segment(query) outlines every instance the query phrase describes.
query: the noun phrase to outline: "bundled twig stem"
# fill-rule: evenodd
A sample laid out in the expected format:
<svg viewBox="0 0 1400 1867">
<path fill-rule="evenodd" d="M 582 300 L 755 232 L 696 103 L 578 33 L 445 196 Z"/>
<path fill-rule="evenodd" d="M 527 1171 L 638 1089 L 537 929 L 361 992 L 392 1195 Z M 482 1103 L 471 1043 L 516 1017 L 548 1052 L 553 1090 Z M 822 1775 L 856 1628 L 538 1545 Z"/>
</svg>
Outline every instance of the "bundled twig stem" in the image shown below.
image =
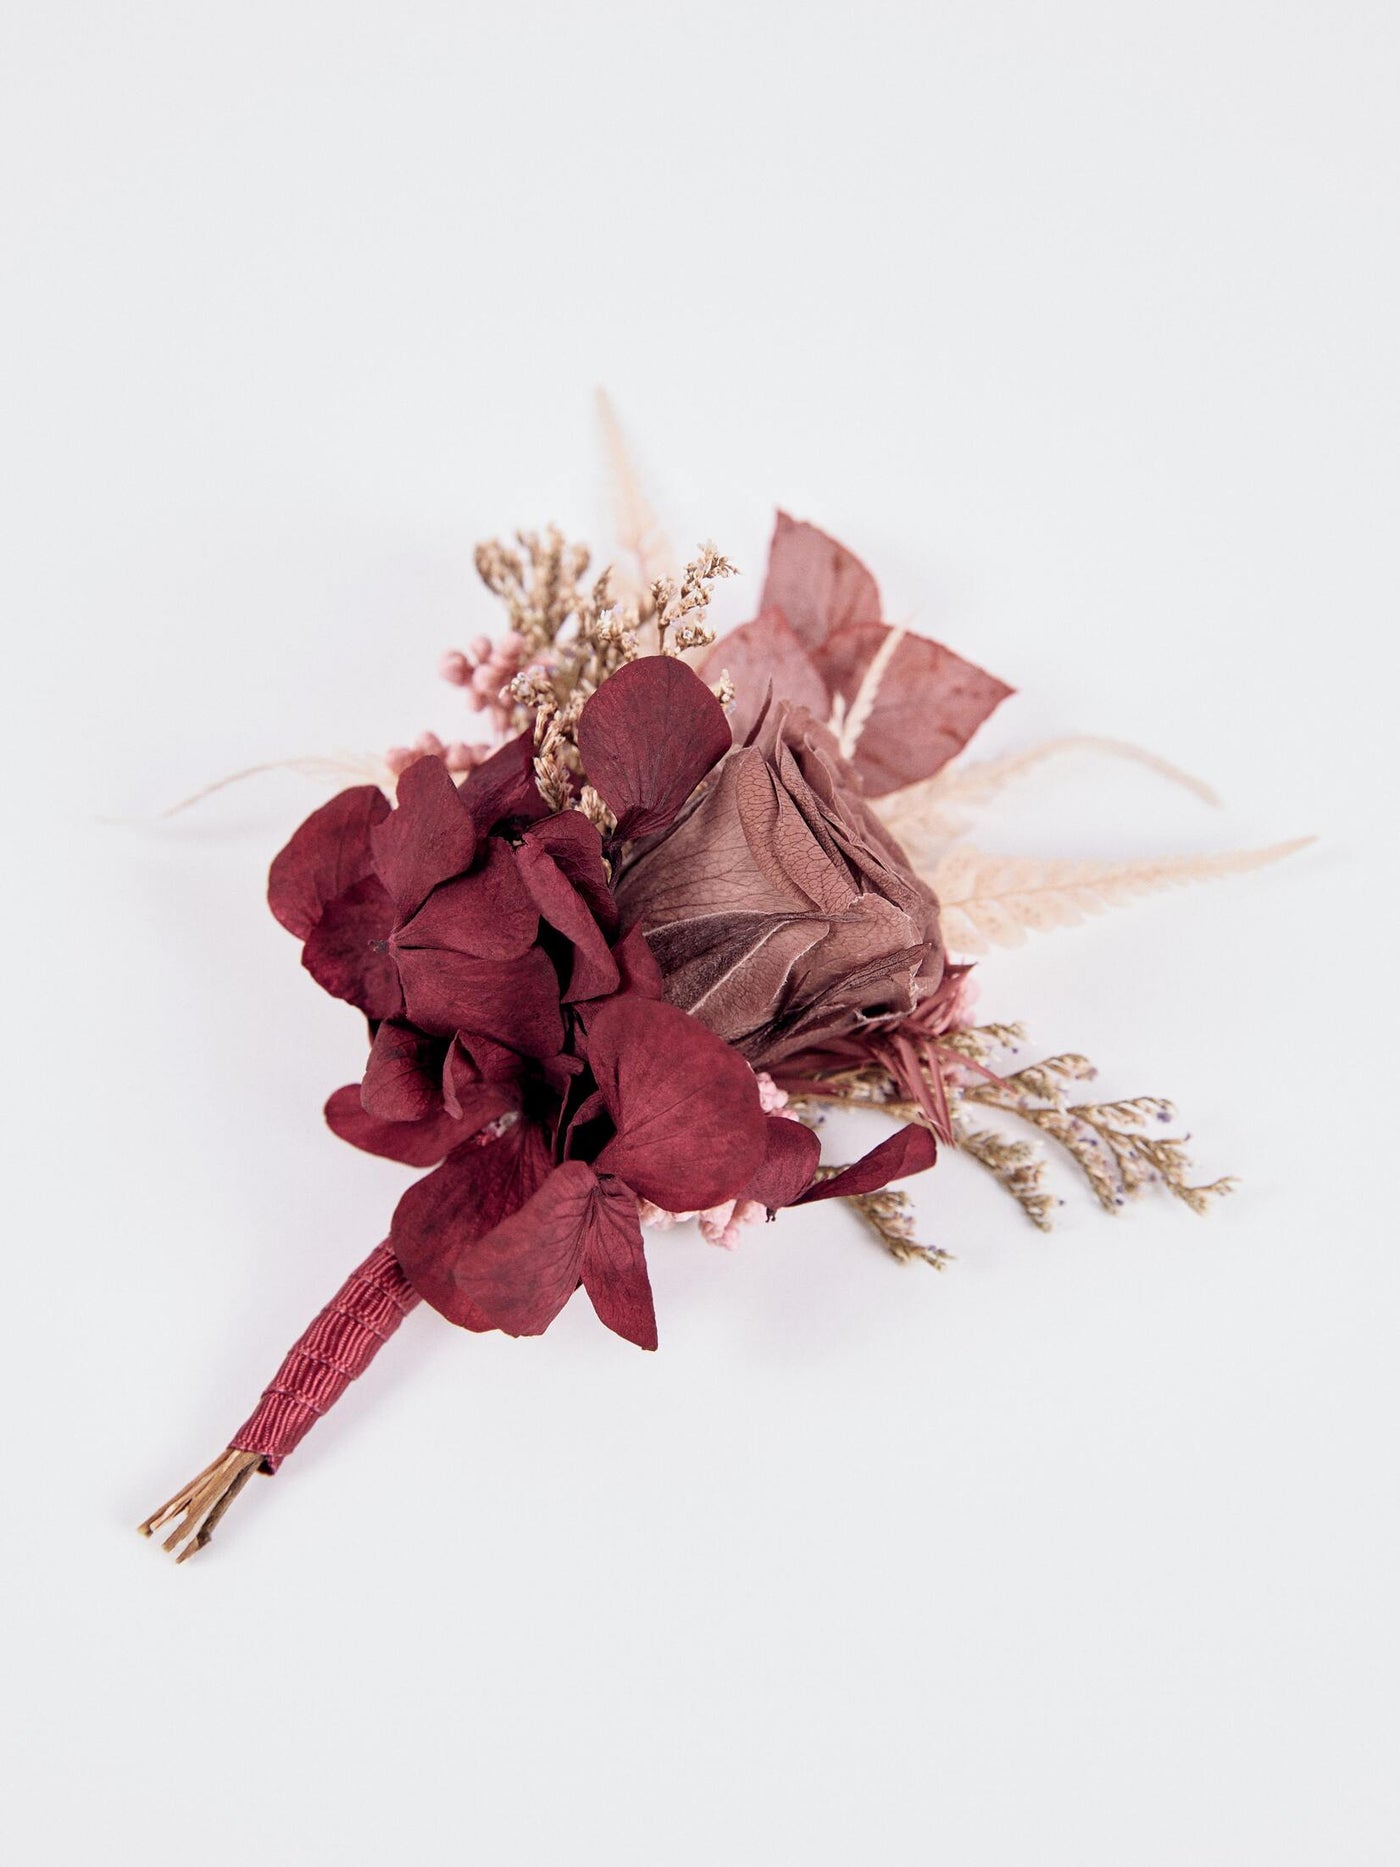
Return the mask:
<svg viewBox="0 0 1400 1867">
<path fill-rule="evenodd" d="M 208 1543 L 218 1522 L 262 1461 L 260 1453 L 230 1449 L 222 1454 L 138 1527 L 147 1538 L 173 1522 L 175 1526 L 162 1545 L 166 1552 L 176 1553 L 176 1562 L 184 1561 Z"/>
</svg>

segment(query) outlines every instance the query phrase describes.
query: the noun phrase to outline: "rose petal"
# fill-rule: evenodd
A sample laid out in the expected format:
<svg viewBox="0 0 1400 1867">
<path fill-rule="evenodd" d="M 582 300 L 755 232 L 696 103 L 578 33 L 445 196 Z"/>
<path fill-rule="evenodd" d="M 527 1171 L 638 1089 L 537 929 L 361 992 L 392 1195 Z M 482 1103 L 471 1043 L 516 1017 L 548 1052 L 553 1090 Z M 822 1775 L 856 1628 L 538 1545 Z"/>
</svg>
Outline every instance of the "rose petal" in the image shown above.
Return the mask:
<svg viewBox="0 0 1400 1867">
<path fill-rule="evenodd" d="M 810 1189 L 793 1203 L 803 1205 L 826 1199 L 871 1193 L 880 1190 L 889 1182 L 933 1167 L 937 1153 L 937 1142 L 932 1133 L 923 1126 L 911 1124 L 902 1128 L 842 1172 Z"/>
<path fill-rule="evenodd" d="M 443 1106 L 442 1083 L 444 1053 L 442 1040 L 426 1034 L 399 1020 L 384 1020 L 376 1030 L 361 1088 L 361 1101 L 366 1112 L 380 1120 L 397 1123 L 418 1121 L 440 1112 Z"/>
<path fill-rule="evenodd" d="M 430 755 L 417 759 L 399 777 L 397 808 L 373 829 L 371 839 L 376 869 L 403 917 L 413 914 L 437 885 L 470 869 L 478 838 L 473 819 L 441 757 Z"/>
<path fill-rule="evenodd" d="M 876 579 L 853 553 L 813 525 L 796 521 L 781 511 L 777 514 L 760 609 L 781 611 L 809 653 L 820 649 L 832 631 L 849 623 L 879 621 L 882 611 Z"/>
<path fill-rule="evenodd" d="M 475 1243 L 527 1202 L 551 1172 L 548 1138 L 536 1124 L 520 1120 L 499 1137 L 480 1147 L 470 1142 L 454 1151 L 438 1168 L 407 1190 L 394 1213 L 390 1241 L 403 1269 L 423 1299 L 458 1325 L 481 1331 L 498 1325 L 479 1311 L 457 1279 L 456 1271 Z"/>
<path fill-rule="evenodd" d="M 736 759 L 735 799 L 743 832 L 755 865 L 777 891 L 788 893 L 796 905 L 813 907 L 827 914 L 838 914 L 851 906 L 858 896 L 857 887 L 828 834 L 816 835 L 773 767 L 752 748 Z"/>
<path fill-rule="evenodd" d="M 645 656 L 627 665 L 605 681 L 583 707 L 576 735 L 588 779 L 618 817 L 618 835 L 625 840 L 650 834 L 669 824 L 696 786 L 731 747 L 731 732 L 722 707 L 706 685 L 687 665 L 672 656 Z"/>
<path fill-rule="evenodd" d="M 400 1015 L 404 1001 L 387 940 L 395 917 L 392 902 L 378 879 L 370 874 L 325 906 L 303 949 L 302 963 L 325 991 L 356 1006 L 373 1022 Z"/>
<path fill-rule="evenodd" d="M 756 1079 L 742 1058 L 701 1024 L 669 1004 L 624 995 L 599 1005 L 588 1029 L 588 1062 L 618 1132 L 596 1161 L 599 1173 L 612 1172 L 645 1198 L 671 1211 L 703 1209 L 738 1195 L 757 1172 L 766 1150 L 767 1134 Z"/>
<path fill-rule="evenodd" d="M 301 825 L 270 865 L 268 888 L 269 905 L 278 922 L 304 941 L 319 921 L 325 905 L 372 872 L 371 836 L 372 828 L 390 814 L 390 803 L 376 785 L 364 785 L 346 789 L 311 814 Z"/>
<path fill-rule="evenodd" d="M 726 1042 L 738 1045 L 772 1028 L 778 1009 L 787 1004 L 791 977 L 804 956 L 827 937 L 830 923 L 820 917 L 719 913 L 666 926 L 647 936 L 664 978 L 668 1000 L 696 1017 Z"/>
<path fill-rule="evenodd" d="M 908 633 L 896 647 L 850 760 L 868 796 L 880 796 L 936 773 L 965 746 L 978 727 L 1013 689 L 939 643 Z M 892 633 L 886 625 L 860 621 L 832 633 L 817 662 L 832 689 L 851 705 L 876 655 Z"/>
<path fill-rule="evenodd" d="M 757 746 L 737 750 L 729 756 L 695 808 L 669 834 L 621 867 L 617 895 L 624 918 L 639 921 L 648 932 L 698 915 L 745 912 L 783 914 L 809 908 L 808 897 L 791 884 L 776 885 L 753 859 L 738 806 L 738 785 L 751 766 L 763 771 L 766 761 Z"/>
<path fill-rule="evenodd" d="M 770 1212 L 794 1204 L 810 1186 L 820 1159 L 820 1143 L 816 1134 L 801 1121 L 772 1114 L 767 1116 L 767 1150 L 759 1169 L 741 1197 L 761 1205 Z"/>
</svg>

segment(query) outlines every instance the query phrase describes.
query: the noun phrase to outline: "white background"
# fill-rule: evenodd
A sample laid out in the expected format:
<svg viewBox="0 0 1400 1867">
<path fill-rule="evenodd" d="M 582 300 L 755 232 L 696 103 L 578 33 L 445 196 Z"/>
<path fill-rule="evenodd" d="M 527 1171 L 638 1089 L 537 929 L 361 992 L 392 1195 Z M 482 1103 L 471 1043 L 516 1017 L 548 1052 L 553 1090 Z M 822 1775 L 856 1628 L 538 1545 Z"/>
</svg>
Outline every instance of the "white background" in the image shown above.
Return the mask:
<svg viewBox="0 0 1400 1867">
<path fill-rule="evenodd" d="M 782 1862 L 1361 1867 L 1397 1861 L 1395 861 L 1398 15 L 1389 4 L 933 5 L 11 4 L 3 8 L 3 564 L 7 938 L 5 1633 L 9 1859 L 29 1863 Z M 477 538 L 550 518 L 598 538 L 607 519 L 590 395 L 608 384 L 677 542 L 712 536 L 751 573 L 725 614 L 751 606 L 774 504 L 824 523 L 874 565 L 889 604 L 1019 686 L 984 740 L 993 751 L 1072 729 L 1132 737 L 1216 782 L 1229 811 L 1090 765 L 1009 796 L 983 839 L 1011 852 L 1115 854 L 1322 837 L 1283 870 L 1142 904 L 986 964 L 983 1007 L 1100 1061 L 1106 1090 L 1173 1095 L 1209 1172 L 1239 1171 L 1244 1190 L 1206 1224 L 1162 1203 L 1110 1221 L 1074 1189 L 1049 1241 L 961 1160 L 917 1187 L 926 1234 L 958 1254 L 947 1276 L 888 1263 L 844 1211 L 784 1220 L 731 1257 L 677 1234 L 652 1249 L 663 1349 L 649 1358 L 603 1332 L 580 1300 L 542 1342 L 468 1338 L 421 1312 L 274 1483 L 256 1481 L 203 1557 L 175 1572 L 131 1525 L 221 1446 L 296 1333 L 381 1233 L 406 1172 L 349 1152 L 321 1128 L 320 1100 L 359 1068 L 358 1021 L 314 989 L 261 902 L 266 862 L 317 794 L 296 776 L 261 778 L 168 825 L 122 824 L 254 760 L 385 744 L 463 719 L 434 662 L 493 619 L 469 562 Z"/>
</svg>

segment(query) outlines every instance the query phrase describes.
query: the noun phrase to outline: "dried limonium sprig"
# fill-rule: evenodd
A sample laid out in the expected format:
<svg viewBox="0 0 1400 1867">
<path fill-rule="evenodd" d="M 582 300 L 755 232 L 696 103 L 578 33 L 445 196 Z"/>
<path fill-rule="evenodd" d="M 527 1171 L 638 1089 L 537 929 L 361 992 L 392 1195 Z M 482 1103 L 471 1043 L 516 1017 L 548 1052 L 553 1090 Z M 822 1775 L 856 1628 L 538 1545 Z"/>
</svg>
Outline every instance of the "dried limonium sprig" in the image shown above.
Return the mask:
<svg viewBox="0 0 1400 1867">
<path fill-rule="evenodd" d="M 964 1106 L 996 1109 L 1028 1124 L 1062 1148 L 1079 1169 L 1104 1210 L 1115 1211 L 1148 1188 L 1159 1187 L 1200 1215 L 1237 1185 L 1230 1175 L 1208 1183 L 1194 1183 L 1185 1137 L 1155 1135 L 1152 1128 L 1175 1120 L 1174 1105 L 1159 1097 L 1142 1097 L 1103 1103 L 1070 1101 L 1070 1085 L 1094 1079 L 1096 1067 L 1078 1053 L 1063 1053 L 997 1078 L 982 1077 L 950 1086 L 950 1098 Z M 1024 1165 L 983 1145 L 967 1150 L 990 1167 L 1038 1223 L 1045 1224 L 1027 1205 L 1026 1194 L 1038 1202 L 1041 1189 L 1025 1178 Z"/>
<path fill-rule="evenodd" d="M 885 1188 L 871 1193 L 845 1195 L 844 1200 L 866 1224 L 886 1251 L 899 1262 L 922 1262 L 938 1270 L 954 1260 L 951 1254 L 939 1247 L 924 1245 L 918 1241 L 916 1212 L 909 1195 L 901 1189 Z M 848 1170 L 845 1166 L 825 1165 L 818 1167 L 814 1178 L 819 1183 L 829 1180 Z M 820 1111 L 814 1111 L 810 1118 L 804 1114 L 803 1119 L 813 1126 L 820 1116 Z"/>
<path fill-rule="evenodd" d="M 660 653 L 677 654 L 712 645 L 716 638 L 707 616 L 715 582 L 736 574 L 736 566 L 718 552 L 711 542 L 700 545 L 698 556 L 686 565 L 679 586 L 669 576 L 653 580 L 651 592 Z"/>
<path fill-rule="evenodd" d="M 603 682 L 640 654 L 638 635 L 647 617 L 654 623 L 660 653 L 674 655 L 711 645 L 715 638 L 706 616 L 714 583 L 735 573 L 735 567 L 708 542 L 685 568 L 679 584 L 665 575 L 654 580 L 647 604 L 626 603 L 614 598 L 608 569 L 586 584 L 592 553 L 551 526 L 540 532 L 519 532 L 515 548 L 495 539 L 478 546 L 474 561 L 485 584 L 506 606 L 508 625 L 505 647 L 481 654 L 475 663 L 456 651 L 443 670 L 473 693 L 475 704 L 494 707 L 500 730 L 534 730 L 538 789 L 553 809 L 570 808 L 582 774 L 575 731 L 584 704 Z M 589 805 L 578 804 L 602 830 L 605 807 L 595 793 Z M 715 689 L 723 705 L 733 704 L 733 685 L 723 676 Z"/>
<path fill-rule="evenodd" d="M 1044 1156 L 1027 1141 L 997 1133 L 970 1120 L 971 1110 L 991 1109 L 1016 1118 L 1059 1146 L 1079 1169 L 1102 1208 L 1113 1213 L 1149 1188 L 1160 1188 L 1200 1215 L 1238 1184 L 1231 1175 L 1206 1183 L 1194 1183 L 1185 1137 L 1158 1135 L 1154 1130 L 1175 1120 L 1176 1109 L 1164 1099 L 1149 1096 L 1104 1103 L 1070 1101 L 1070 1085 L 1094 1079 L 1097 1069 L 1078 1052 L 1053 1055 L 1003 1076 L 991 1072 L 989 1062 L 1025 1041 L 1022 1025 L 1003 1023 L 969 1027 L 947 1033 L 932 1047 L 951 1115 L 955 1147 L 989 1171 L 1040 1230 L 1050 1231 L 1056 1201 L 1046 1185 Z M 877 1065 L 835 1074 L 824 1083 L 820 1101 L 795 1099 L 802 1112 L 822 1105 L 876 1110 L 905 1121 L 925 1118 L 917 1105 L 902 1098 L 894 1080 Z"/>
</svg>

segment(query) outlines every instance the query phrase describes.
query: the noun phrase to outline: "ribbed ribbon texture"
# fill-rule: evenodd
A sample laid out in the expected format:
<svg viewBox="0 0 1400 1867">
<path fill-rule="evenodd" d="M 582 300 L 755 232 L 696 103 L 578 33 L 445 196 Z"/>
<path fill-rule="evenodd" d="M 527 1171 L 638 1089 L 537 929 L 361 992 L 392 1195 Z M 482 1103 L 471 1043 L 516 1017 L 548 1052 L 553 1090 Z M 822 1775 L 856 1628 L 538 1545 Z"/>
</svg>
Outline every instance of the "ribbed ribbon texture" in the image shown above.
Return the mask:
<svg viewBox="0 0 1400 1867">
<path fill-rule="evenodd" d="M 321 1415 L 337 1402 L 351 1381 L 362 1373 L 420 1298 L 404 1275 L 388 1242 L 380 1245 L 353 1274 L 292 1347 L 251 1417 L 230 1441 L 230 1449 L 261 1453 L 264 1469 L 273 1473 Z"/>
</svg>

